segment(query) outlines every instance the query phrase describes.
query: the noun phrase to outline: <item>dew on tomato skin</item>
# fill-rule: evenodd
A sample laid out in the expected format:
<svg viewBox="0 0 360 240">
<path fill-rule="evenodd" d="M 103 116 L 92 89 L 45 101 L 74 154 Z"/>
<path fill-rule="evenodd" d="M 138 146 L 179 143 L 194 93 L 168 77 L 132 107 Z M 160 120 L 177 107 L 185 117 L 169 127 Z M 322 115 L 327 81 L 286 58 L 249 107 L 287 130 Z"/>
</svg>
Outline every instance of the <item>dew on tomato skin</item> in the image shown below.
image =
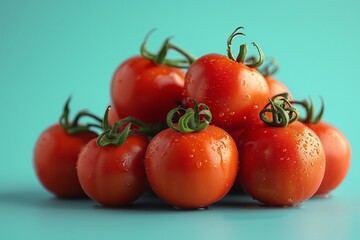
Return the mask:
<svg viewBox="0 0 360 240">
<path fill-rule="evenodd" d="M 195 156 L 192 154 L 190 154 L 189 157 L 192 158 Z"/>
<path fill-rule="evenodd" d="M 202 166 L 202 162 L 200 161 L 196 161 L 196 164 L 197 168 L 201 168 Z"/>
<path fill-rule="evenodd" d="M 251 95 L 247 94 L 249 95 L 246 95 L 246 99 L 250 100 L 252 98 Z"/>
<path fill-rule="evenodd" d="M 292 204 L 293 200 L 292 198 L 288 198 L 287 200 L 290 204 L 291 202 Z"/>
<path fill-rule="evenodd" d="M 256 110 L 260 107 L 258 105 L 254 105 L 253 109 Z"/>
<path fill-rule="evenodd" d="M 229 115 L 234 116 L 235 114 L 235 112 L 233 111 L 229 113 L 231 114 Z"/>
<path fill-rule="evenodd" d="M 285 148 L 281 150 L 283 151 L 281 152 L 285 152 L 284 153 L 288 150 Z"/>
<path fill-rule="evenodd" d="M 224 112 L 220 112 L 219 115 L 220 118 L 224 116 L 225 115 Z"/>
</svg>

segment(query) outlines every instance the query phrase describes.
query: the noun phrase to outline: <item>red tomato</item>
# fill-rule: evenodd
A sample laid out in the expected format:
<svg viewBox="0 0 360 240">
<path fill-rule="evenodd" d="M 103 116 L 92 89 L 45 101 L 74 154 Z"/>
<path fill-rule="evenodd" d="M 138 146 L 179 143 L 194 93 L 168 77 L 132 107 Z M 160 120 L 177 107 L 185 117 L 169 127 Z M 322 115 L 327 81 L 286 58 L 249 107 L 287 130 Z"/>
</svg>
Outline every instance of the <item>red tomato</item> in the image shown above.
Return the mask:
<svg viewBox="0 0 360 240">
<path fill-rule="evenodd" d="M 136 56 L 127 60 L 118 67 L 113 77 L 111 85 L 111 96 L 114 107 L 119 116 L 132 116 L 148 124 L 152 124 L 162 122 L 166 122 L 166 115 L 171 109 L 177 106 L 182 99 L 182 94 L 184 83 L 184 79 L 185 73 L 181 69 L 164 65 L 159 65 L 150 60 L 140 56 Z"/>
<path fill-rule="evenodd" d="M 79 183 L 76 170 L 76 163 L 81 150 L 89 141 L 98 136 L 95 133 L 88 131 L 72 135 L 68 134 L 58 123 L 45 130 L 40 136 L 36 143 L 34 153 L 34 166 L 38 177 L 43 186 L 49 191 L 59 197 L 68 198 L 81 197 L 86 196 Z"/>
<path fill-rule="evenodd" d="M 193 209 L 206 207 L 220 199 L 229 191 L 234 182 L 236 175 L 238 163 L 237 149 L 234 141 L 225 131 L 217 127 L 209 125 L 205 130 L 194 133 L 181 133 L 171 129 L 167 129 L 161 132 L 152 139 L 146 152 L 145 163 L 145 169 L 149 183 L 153 191 L 161 198 L 168 203 L 176 207 Z"/>
<path fill-rule="evenodd" d="M 80 153 L 77 166 L 77 172 L 81 186 L 88 196 L 100 204 L 106 206 L 122 206 L 130 204 L 140 197 L 144 191 L 146 186 L 146 179 L 143 161 L 145 155 L 145 151 L 148 144 L 147 138 L 141 135 L 133 134 L 127 138 L 123 144 L 118 146 L 114 145 L 110 145 L 102 147 L 97 145 L 96 139 L 91 140 Z"/>
<path fill-rule="evenodd" d="M 288 206 L 297 205 L 313 196 L 319 187 L 324 176 L 325 168 L 325 154 L 320 140 L 314 132 L 303 124 L 297 121 L 286 127 L 270 127 L 263 125 L 247 129 L 238 140 L 237 145 L 239 152 L 239 171 L 241 182 L 245 190 L 249 195 L 263 203 L 268 205 L 279 206 Z"/>
<path fill-rule="evenodd" d="M 324 195 L 335 189 L 343 181 L 347 174 L 350 166 L 351 154 L 350 144 L 346 138 L 338 129 L 331 125 L 327 123 L 321 121 L 314 124 L 307 123 L 306 125 L 312 129 L 316 133 L 320 139 L 325 151 L 326 158 L 326 162 L 325 173 L 323 180 L 319 188 L 316 193 L 318 195 Z"/>
<path fill-rule="evenodd" d="M 185 78 L 185 97 L 190 97 L 195 99 L 199 102 L 205 103 L 211 110 L 213 114 L 213 124 L 222 128 L 228 131 L 240 129 L 258 120 L 258 116 L 263 106 L 268 102 L 269 92 L 268 86 L 264 78 L 255 68 L 251 68 L 242 63 L 231 60 L 228 57 L 217 54 L 208 54 L 196 60 L 189 68 Z"/>
<path fill-rule="evenodd" d="M 291 100 L 292 100 L 291 94 L 289 90 L 283 83 L 276 79 L 270 76 L 266 76 L 265 79 L 267 81 L 269 88 L 269 97 L 271 98 L 276 95 L 284 93 L 289 93 L 288 99 Z"/>
</svg>

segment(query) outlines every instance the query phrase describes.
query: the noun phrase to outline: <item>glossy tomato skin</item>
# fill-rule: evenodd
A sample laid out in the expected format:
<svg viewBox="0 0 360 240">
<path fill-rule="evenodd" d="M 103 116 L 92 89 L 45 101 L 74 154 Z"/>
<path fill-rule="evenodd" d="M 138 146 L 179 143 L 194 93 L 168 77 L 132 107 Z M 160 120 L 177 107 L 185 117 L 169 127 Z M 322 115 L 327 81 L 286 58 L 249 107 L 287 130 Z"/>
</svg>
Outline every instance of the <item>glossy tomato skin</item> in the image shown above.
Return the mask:
<svg viewBox="0 0 360 240">
<path fill-rule="evenodd" d="M 167 129 L 161 132 L 152 139 L 146 152 L 145 165 L 146 172 L 149 183 L 155 194 L 168 203 L 176 207 L 191 209 L 203 208 L 221 199 L 230 189 L 235 180 L 238 164 L 238 159 L 236 145 L 232 138 L 223 130 L 214 126 L 210 126 L 202 132 L 182 134 L 171 129 Z"/>
<path fill-rule="evenodd" d="M 132 134 L 128 138 L 121 146 L 111 145 L 101 147 L 96 144 L 96 139 L 91 140 L 80 153 L 77 168 L 78 175 L 81 186 L 87 195 L 101 205 L 113 207 L 129 205 L 141 196 L 145 189 L 146 184 L 146 179 L 143 161 L 148 141 L 146 137 L 136 134 Z"/>
<path fill-rule="evenodd" d="M 73 198 L 84 197 L 86 196 L 79 183 L 76 170 L 76 164 L 78 157 L 78 155 L 82 149 L 89 141 L 97 136 L 94 132 L 85 132 L 73 135 L 68 134 L 58 123 L 48 128 L 41 134 L 36 143 L 34 151 L 34 165 L 37 176 L 42 184 L 48 191 L 61 198 Z"/>
<path fill-rule="evenodd" d="M 319 188 L 316 193 L 316 195 L 326 195 L 340 185 L 341 182 L 343 181 L 347 174 L 350 166 L 351 158 L 351 150 L 350 145 L 347 139 L 338 129 L 331 125 L 322 121 L 315 124 L 305 124 L 310 128 L 317 134 L 321 141 L 325 151 L 326 159 L 326 165 L 324 178 Z"/>
<path fill-rule="evenodd" d="M 172 109 L 178 106 L 178 102 L 181 102 L 183 98 L 182 95 L 185 73 L 180 69 L 163 65 L 159 65 L 147 59 L 140 56 L 136 56 L 127 60 L 119 66 L 114 74 L 111 85 L 111 96 L 114 108 L 119 116 L 131 116 L 137 118 L 142 121 L 149 124 L 153 123 L 166 122 L 166 114 Z"/>
<path fill-rule="evenodd" d="M 186 74 L 184 92 L 185 97 L 191 97 L 195 99 L 199 102 L 205 103 L 211 110 L 213 117 L 212 123 L 217 126 L 222 128 L 227 131 L 231 131 L 243 128 L 247 126 L 251 123 L 259 121 L 258 117 L 261 110 L 268 102 L 269 92 L 268 86 L 263 76 L 255 68 L 250 68 L 244 64 L 233 61 L 225 56 L 217 54 L 208 54 L 197 59 L 189 68 Z"/>
<path fill-rule="evenodd" d="M 324 176 L 325 168 L 325 154 L 320 140 L 314 132 L 303 124 L 299 122 L 295 122 L 284 128 L 276 127 L 269 127 L 264 125 L 250 128 L 242 134 L 237 143 L 239 154 L 239 173 L 241 182 L 245 191 L 255 199 L 267 205 L 278 206 L 290 206 L 297 205 L 313 196 L 319 187 Z"/>
<path fill-rule="evenodd" d="M 269 87 L 269 97 L 271 98 L 276 95 L 284 93 L 289 93 L 289 95 L 288 99 L 291 100 L 292 100 L 292 97 L 290 91 L 287 86 L 278 80 L 273 78 L 269 76 L 268 75 L 265 79 Z"/>
</svg>

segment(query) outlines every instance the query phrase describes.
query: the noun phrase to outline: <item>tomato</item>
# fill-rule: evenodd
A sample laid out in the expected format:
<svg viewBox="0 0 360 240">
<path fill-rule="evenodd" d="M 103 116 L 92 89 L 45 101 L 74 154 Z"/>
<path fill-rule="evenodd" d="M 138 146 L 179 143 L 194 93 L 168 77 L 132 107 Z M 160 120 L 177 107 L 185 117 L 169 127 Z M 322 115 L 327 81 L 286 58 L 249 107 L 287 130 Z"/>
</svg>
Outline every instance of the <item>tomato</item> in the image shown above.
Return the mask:
<svg viewBox="0 0 360 240">
<path fill-rule="evenodd" d="M 261 112 L 260 117 L 264 123 L 249 128 L 244 131 L 239 138 L 237 144 L 239 155 L 239 176 L 244 189 L 250 196 L 267 205 L 278 206 L 290 206 L 297 205 L 313 196 L 318 189 L 324 176 L 326 162 L 324 149 L 319 138 L 315 132 L 297 120 L 299 116 L 299 110 L 293 107 L 287 99 L 283 98 L 273 98 L 264 108 Z M 268 113 L 272 113 L 272 118 L 268 118 Z"/>
<path fill-rule="evenodd" d="M 185 72 L 179 68 L 186 67 L 194 61 L 193 57 L 178 47 L 170 43 L 168 37 L 157 55 L 151 54 L 146 48 L 146 42 L 149 35 L 148 33 L 141 47 L 141 56 L 135 56 L 128 59 L 121 64 L 116 70 L 112 79 L 111 88 L 111 97 L 115 110 L 119 116 L 131 116 L 140 120 L 148 124 L 166 123 L 166 115 L 170 110 L 178 105 L 183 99 L 182 93 L 184 85 Z M 184 56 L 186 60 L 174 60 L 165 58 L 167 53 L 170 49 L 174 50 Z"/>
<path fill-rule="evenodd" d="M 81 187 L 78 180 L 76 170 L 76 164 L 79 152 L 90 140 L 98 135 L 90 129 L 93 127 L 100 127 L 100 125 L 95 123 L 82 125 L 78 124 L 79 120 L 84 117 L 87 117 L 99 122 L 102 122 L 98 117 L 86 111 L 82 111 L 77 114 L 72 122 L 69 121 L 69 104 L 71 99 L 69 98 L 64 106 L 63 112 L 60 118 L 60 122 L 46 129 L 39 137 L 35 145 L 33 161 L 36 174 L 42 184 L 48 191 L 61 198 L 74 198 L 86 196 Z"/>
<path fill-rule="evenodd" d="M 213 124 L 228 131 L 240 129 L 258 120 L 258 116 L 262 107 L 266 104 L 269 96 L 269 88 L 264 77 L 255 69 L 263 60 L 263 56 L 261 51 L 255 43 L 252 43 L 257 47 L 261 57 L 259 63 L 247 66 L 244 62 L 218 54 L 207 54 L 197 59 L 194 63 L 190 65 L 185 77 L 184 95 L 195 99 L 199 102 L 206 104 L 211 110 L 213 114 Z M 230 42 L 234 36 L 239 35 L 234 32 L 230 37 Z M 230 52 L 231 43 L 228 42 L 228 52 Z M 244 48 L 247 45 L 240 45 Z"/>
<path fill-rule="evenodd" d="M 325 168 L 325 154 L 320 140 L 314 132 L 303 124 L 299 122 L 295 122 L 285 128 L 262 126 L 254 127 L 250 128 L 243 133 L 237 144 L 239 152 L 239 171 L 241 182 L 246 192 L 254 198 L 268 205 L 281 206 L 286 206 L 297 205 L 313 196 L 319 187 L 324 176 Z"/>
<path fill-rule="evenodd" d="M 163 65 L 159 65 L 150 60 L 139 56 L 135 56 L 122 63 L 116 71 L 113 77 L 111 87 L 111 96 L 115 110 L 120 116 L 132 116 L 148 124 L 160 122 L 165 122 L 167 112 L 178 105 L 177 102 L 182 100 L 182 92 L 184 84 L 184 79 L 185 73 L 180 69 Z"/>
<path fill-rule="evenodd" d="M 319 137 L 325 151 L 326 159 L 325 175 L 319 188 L 316 193 L 318 195 L 326 195 L 340 185 L 341 182 L 343 181 L 347 174 L 350 166 L 351 154 L 351 150 L 350 145 L 347 139 L 338 129 L 331 125 L 322 121 L 314 124 L 305 124 L 312 129 Z"/>
<path fill-rule="evenodd" d="M 269 96 L 270 98 L 276 95 L 284 93 L 289 93 L 289 99 L 291 99 L 292 98 L 290 92 L 290 91 L 287 86 L 286 86 L 280 81 L 270 76 L 265 76 L 265 79 L 269 87 Z"/>
<path fill-rule="evenodd" d="M 106 206 L 122 206 L 130 204 L 140 197 L 145 190 L 146 184 L 146 179 L 143 161 L 144 160 L 145 152 L 148 142 L 147 138 L 138 134 L 130 134 L 122 145 L 116 145 L 98 146 L 95 139 L 91 140 L 84 148 L 79 155 L 77 166 L 78 177 L 82 188 L 88 196 L 100 204 Z"/>
<path fill-rule="evenodd" d="M 47 129 L 41 134 L 36 143 L 34 153 L 34 165 L 37 176 L 44 187 L 49 191 L 58 197 L 65 198 L 73 198 L 86 196 L 83 191 L 79 183 L 76 171 L 76 164 L 78 157 L 78 155 L 83 147 L 92 139 L 98 135 L 89 131 L 71 135 L 65 131 L 61 125 L 57 124 Z"/>
<path fill-rule="evenodd" d="M 235 143 L 232 139 L 226 132 L 219 128 L 214 126 L 209 126 L 207 129 L 201 132 L 185 134 L 177 132 L 171 129 L 167 129 L 158 134 L 152 139 L 146 152 L 145 163 L 146 174 L 150 185 L 152 189 L 158 196 L 171 205 L 182 208 L 200 208 L 205 207 L 221 199 L 230 189 L 236 177 L 238 156 Z"/>
<path fill-rule="evenodd" d="M 317 134 L 324 148 L 326 157 L 326 165 L 324 178 L 316 194 L 317 195 L 326 195 L 339 186 L 346 176 L 350 167 L 351 155 L 351 148 L 347 138 L 343 135 L 339 129 L 321 120 L 324 112 L 324 101 L 321 97 L 321 107 L 319 113 L 315 116 L 315 104 L 310 96 L 309 100 L 298 101 L 294 100 L 291 102 L 300 105 L 305 109 L 305 117 L 299 120 L 302 122 Z"/>
<path fill-rule="evenodd" d="M 277 95 L 281 94 L 288 93 L 288 99 L 290 100 L 292 99 L 291 94 L 288 88 L 285 84 L 273 77 L 278 71 L 279 69 L 278 63 L 277 63 L 276 59 L 272 58 L 267 58 L 267 63 L 260 69 L 258 69 L 262 74 L 264 76 L 267 83 L 269 87 L 269 97 L 272 98 Z"/>
</svg>

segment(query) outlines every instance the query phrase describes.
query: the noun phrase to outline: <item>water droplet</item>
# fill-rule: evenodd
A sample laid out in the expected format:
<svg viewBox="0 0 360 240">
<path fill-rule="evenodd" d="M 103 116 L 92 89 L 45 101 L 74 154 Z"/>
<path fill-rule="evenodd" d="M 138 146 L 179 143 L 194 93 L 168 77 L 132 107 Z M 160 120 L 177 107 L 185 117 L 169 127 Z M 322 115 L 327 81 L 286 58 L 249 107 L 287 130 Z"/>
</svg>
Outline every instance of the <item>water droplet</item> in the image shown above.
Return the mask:
<svg viewBox="0 0 360 240">
<path fill-rule="evenodd" d="M 189 157 L 192 158 L 195 156 L 192 154 L 190 154 Z"/>
<path fill-rule="evenodd" d="M 195 152 L 196 151 L 195 147 L 193 150 L 192 148 L 192 152 Z"/>
<path fill-rule="evenodd" d="M 230 115 L 233 116 L 235 115 L 235 112 L 231 111 L 233 112 L 230 112 Z"/>
<path fill-rule="evenodd" d="M 313 162 L 311 162 L 311 166 L 314 166 L 316 164 Z"/>
<path fill-rule="evenodd" d="M 196 162 L 197 168 L 201 168 L 202 164 L 202 162 L 200 161 L 198 161 Z"/>
<path fill-rule="evenodd" d="M 259 108 L 259 106 L 258 105 L 254 105 L 253 109 L 254 107 L 254 111 L 255 110 Z"/>
<path fill-rule="evenodd" d="M 248 99 L 251 99 L 251 95 L 246 95 L 247 100 Z"/>
<path fill-rule="evenodd" d="M 126 186 L 129 187 L 132 185 L 129 183 L 127 183 Z"/>
<path fill-rule="evenodd" d="M 286 152 L 288 150 L 285 148 L 281 150 L 283 151 L 281 152 Z"/>
<path fill-rule="evenodd" d="M 292 198 L 288 198 L 288 202 L 291 203 L 293 202 L 293 199 Z"/>
<path fill-rule="evenodd" d="M 215 168 L 219 167 L 215 164 L 212 166 Z"/>
<path fill-rule="evenodd" d="M 281 156 L 279 160 L 283 161 L 285 159 L 282 157 Z"/>
<path fill-rule="evenodd" d="M 264 177 L 263 176 L 262 181 L 266 181 L 266 179 L 268 178 Z"/>
</svg>

